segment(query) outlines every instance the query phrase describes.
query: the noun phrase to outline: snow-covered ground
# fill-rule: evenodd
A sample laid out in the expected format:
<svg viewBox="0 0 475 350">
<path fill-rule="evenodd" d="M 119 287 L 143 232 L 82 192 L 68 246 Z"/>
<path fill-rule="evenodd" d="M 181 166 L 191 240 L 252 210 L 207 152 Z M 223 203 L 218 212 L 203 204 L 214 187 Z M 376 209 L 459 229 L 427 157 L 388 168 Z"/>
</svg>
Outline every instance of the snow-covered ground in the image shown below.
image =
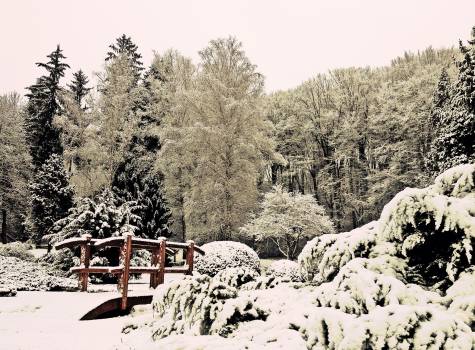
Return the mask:
<svg viewBox="0 0 475 350">
<path fill-rule="evenodd" d="M 105 286 L 92 286 L 91 291 L 87 293 L 75 292 L 18 292 L 17 297 L 10 297 L 0 298 L 0 350 L 52 350 L 113 349 L 115 344 L 120 344 L 123 335 L 121 331 L 124 324 L 131 321 L 133 315 L 99 320 L 85 321 L 78 321 L 83 315 L 104 301 L 118 296 L 114 284 Z M 146 279 L 142 279 L 131 284 L 129 295 L 142 294 L 150 294 L 154 291 L 148 289 L 148 283 Z M 167 275 L 165 283 L 173 279 L 183 278 L 179 275 Z M 152 306 L 140 306 L 139 308 L 148 308 Z"/>
</svg>

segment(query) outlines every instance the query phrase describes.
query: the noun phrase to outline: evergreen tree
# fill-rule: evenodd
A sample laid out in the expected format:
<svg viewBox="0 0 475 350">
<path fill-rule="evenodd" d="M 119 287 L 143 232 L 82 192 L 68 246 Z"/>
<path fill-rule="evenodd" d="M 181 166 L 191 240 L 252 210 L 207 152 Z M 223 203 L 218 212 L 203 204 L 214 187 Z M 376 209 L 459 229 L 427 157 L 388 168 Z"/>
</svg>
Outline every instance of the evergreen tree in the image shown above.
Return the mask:
<svg viewBox="0 0 475 350">
<path fill-rule="evenodd" d="M 72 84 L 68 84 L 68 86 L 73 94 L 75 100 L 78 104 L 78 105 L 82 107 L 82 102 L 83 98 L 87 95 L 91 88 L 87 87 L 87 85 L 89 81 L 87 77 L 83 72 L 84 71 L 80 70 L 73 74 L 74 78 L 71 83 Z"/>
<path fill-rule="evenodd" d="M 124 201 L 137 201 L 137 210 L 133 213 L 142 218 L 137 234 L 149 238 L 155 238 L 161 236 L 170 236 L 171 232 L 167 226 L 171 215 L 162 194 L 162 180 L 161 175 L 154 172 L 151 166 L 154 162 L 160 147 L 160 142 L 157 130 L 164 112 L 160 108 L 160 98 L 155 92 L 156 84 L 162 82 L 159 70 L 154 65 L 144 74 L 144 84 L 135 88 L 134 112 L 138 120 L 123 161 L 116 171 L 112 185 L 116 194 Z"/>
<path fill-rule="evenodd" d="M 107 53 L 106 61 L 115 60 L 119 55 L 125 54 L 135 72 L 136 82 L 140 80 L 141 73 L 144 69 L 143 64 L 141 60 L 142 56 L 138 51 L 137 45 L 133 43 L 132 39 L 124 34 L 122 36 L 116 39 L 116 43 L 110 45 L 109 48 L 112 50 Z"/>
<path fill-rule="evenodd" d="M 133 210 L 133 214 L 140 217 L 137 227 L 136 235 L 154 239 L 161 236 L 169 237 L 171 233 L 168 226 L 171 215 L 162 193 L 162 180 L 160 175 L 152 172 L 149 164 L 153 164 L 152 160 L 143 162 L 144 158 L 140 159 L 127 158 L 121 165 L 116 173 L 113 184 L 114 191 L 121 202 L 128 202 L 132 201 L 136 203 Z"/>
<path fill-rule="evenodd" d="M 437 91 L 436 98 L 442 98 L 435 107 L 437 127 L 435 135 L 431 144 L 431 150 L 428 157 L 430 166 L 436 174 L 456 165 L 475 161 L 475 43 L 475 26 L 472 30 L 472 39 L 468 41 L 469 45 L 465 47 L 460 41 L 460 50 L 462 54 L 461 60 L 455 63 L 458 69 L 458 75 L 450 93 Z M 446 78 L 442 77 L 439 85 L 447 85 Z"/>
<path fill-rule="evenodd" d="M 52 227 L 56 221 L 67 216 L 69 210 L 73 204 L 73 190 L 69 183 L 63 164 L 63 158 L 59 155 L 53 154 L 37 171 L 29 187 L 31 194 L 31 204 L 32 208 L 30 216 L 30 229 L 33 233 L 33 239 L 38 242 Z"/>
<path fill-rule="evenodd" d="M 59 130 L 54 127 L 52 123 L 55 115 L 60 114 L 61 110 L 61 106 L 59 100 L 59 94 L 62 89 L 59 84 L 60 78 L 64 76 L 65 69 L 70 67 L 66 63 L 62 62 L 66 57 L 63 55 L 59 45 L 48 57 L 49 61 L 46 63 L 37 63 L 37 66 L 44 68 L 48 74 L 40 77 L 35 84 L 27 88 L 30 92 L 26 95 L 28 99 L 26 122 L 26 131 L 32 157 L 33 163 L 38 169 L 52 154 L 62 154 L 62 149 L 59 134 Z"/>
</svg>

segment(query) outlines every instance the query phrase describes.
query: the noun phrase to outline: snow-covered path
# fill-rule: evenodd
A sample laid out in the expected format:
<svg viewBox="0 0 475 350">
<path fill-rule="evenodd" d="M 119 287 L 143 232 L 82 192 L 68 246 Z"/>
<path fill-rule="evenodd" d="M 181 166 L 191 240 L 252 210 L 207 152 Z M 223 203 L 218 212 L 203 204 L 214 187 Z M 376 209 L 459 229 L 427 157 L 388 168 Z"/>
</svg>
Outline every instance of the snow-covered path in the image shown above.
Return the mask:
<svg viewBox="0 0 475 350">
<path fill-rule="evenodd" d="M 114 286 L 108 286 L 111 291 L 82 293 L 78 292 L 19 292 L 16 297 L 10 297 L 0 298 L 0 350 L 55 350 L 112 349 L 114 344 L 121 344 L 121 330 L 123 325 L 134 316 L 125 316 L 99 320 L 85 321 L 79 321 L 80 317 L 102 302 L 110 298 L 117 297 L 119 293 L 113 292 Z M 130 284 L 129 295 L 140 294 L 150 294 L 153 292 L 148 289 L 148 283 Z M 176 275 L 168 277 L 175 279 L 180 277 Z"/>
</svg>

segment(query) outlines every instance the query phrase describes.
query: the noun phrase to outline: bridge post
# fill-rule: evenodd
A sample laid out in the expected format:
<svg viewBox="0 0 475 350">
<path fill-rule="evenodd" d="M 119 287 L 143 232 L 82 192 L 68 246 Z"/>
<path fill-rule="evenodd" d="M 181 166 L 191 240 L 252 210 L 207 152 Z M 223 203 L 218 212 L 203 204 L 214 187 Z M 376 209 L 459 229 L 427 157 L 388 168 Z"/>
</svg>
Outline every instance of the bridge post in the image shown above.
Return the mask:
<svg viewBox="0 0 475 350">
<path fill-rule="evenodd" d="M 121 310 L 126 310 L 127 308 L 128 285 L 129 279 L 130 262 L 132 247 L 132 233 L 127 233 L 125 237 L 123 245 L 121 248 L 121 254 L 120 259 L 123 266 L 122 272 L 119 278 L 119 289 L 121 289 L 122 296 L 121 301 Z"/>
<path fill-rule="evenodd" d="M 91 249 L 91 240 L 92 236 L 90 234 L 86 234 L 82 236 L 86 241 L 87 242 L 81 243 L 80 248 L 81 251 L 80 260 L 81 267 L 85 268 L 89 268 L 90 263 Z M 79 286 L 81 291 L 83 292 L 87 291 L 88 281 L 88 272 L 81 272 L 79 275 Z"/>
<path fill-rule="evenodd" d="M 194 241 L 192 240 L 188 240 L 187 242 L 188 246 L 186 250 L 186 263 L 188 266 L 188 272 L 185 274 L 189 275 L 192 275 L 193 271 L 193 267 L 194 251 Z"/>
<path fill-rule="evenodd" d="M 155 288 L 159 285 L 164 283 L 165 268 L 166 254 L 166 249 L 167 241 L 164 237 L 160 244 L 159 251 L 159 270 L 156 276 L 154 287 Z"/>
<path fill-rule="evenodd" d="M 151 262 L 151 266 L 153 267 L 157 267 L 159 263 L 159 257 L 160 249 L 159 247 L 156 247 L 152 248 Z M 150 285 L 149 283 L 150 288 L 156 288 L 157 286 L 158 273 L 157 272 L 153 272 L 151 273 L 150 274 Z"/>
</svg>

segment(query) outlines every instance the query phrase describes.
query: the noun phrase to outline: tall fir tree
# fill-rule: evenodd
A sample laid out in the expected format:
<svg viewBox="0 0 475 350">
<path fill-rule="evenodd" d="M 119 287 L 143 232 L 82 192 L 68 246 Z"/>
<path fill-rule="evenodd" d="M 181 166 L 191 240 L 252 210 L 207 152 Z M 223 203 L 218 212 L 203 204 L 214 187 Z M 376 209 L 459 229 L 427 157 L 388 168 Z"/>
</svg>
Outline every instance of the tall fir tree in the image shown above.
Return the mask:
<svg viewBox="0 0 475 350">
<path fill-rule="evenodd" d="M 59 84 L 60 78 L 64 76 L 65 70 L 70 66 L 62 61 L 66 58 L 58 45 L 55 51 L 48 55 L 49 61 L 46 63 L 35 63 L 40 67 L 46 69 L 48 74 L 40 77 L 35 84 L 27 88 L 30 92 L 26 95 L 28 98 L 26 121 L 26 132 L 33 163 L 37 169 L 53 154 L 62 154 L 62 148 L 59 135 L 59 130 L 54 127 L 53 122 L 54 116 L 61 113 L 61 105 L 59 99 L 59 94 L 62 89 Z"/>
<path fill-rule="evenodd" d="M 105 60 L 108 61 L 115 59 L 122 54 L 125 54 L 134 70 L 137 84 L 140 79 L 141 73 L 144 69 L 143 64 L 141 60 L 142 56 L 138 51 L 138 46 L 133 42 L 131 38 L 124 34 L 118 38 L 117 38 L 115 43 L 110 45 L 109 48 L 112 50 L 108 52 Z"/>
<path fill-rule="evenodd" d="M 465 46 L 461 41 L 459 46 L 462 57 L 456 64 L 458 71 L 457 79 L 450 90 L 442 87 L 448 84 L 447 79 L 442 75 L 436 94 L 437 101 L 434 110 L 435 114 L 436 130 L 434 137 L 431 144 L 431 149 L 428 156 L 430 167 L 436 174 L 456 165 L 473 162 L 475 161 L 475 26 L 472 30 L 472 38 L 468 42 L 468 46 Z"/>
<path fill-rule="evenodd" d="M 162 194 L 162 176 L 154 172 L 152 168 L 157 153 L 160 148 L 160 143 L 157 130 L 160 123 L 161 115 L 159 108 L 156 108 L 158 98 L 154 92 L 155 84 L 160 81 L 160 72 L 152 67 L 144 75 L 143 84 L 136 86 L 133 90 L 134 97 L 132 111 L 138 120 L 122 162 L 115 173 L 112 185 L 114 191 L 122 201 L 134 201 L 138 203 L 134 213 L 141 218 L 139 229 L 136 234 L 150 238 L 155 238 L 161 236 L 170 236 L 171 232 L 167 226 L 171 215 Z M 136 52 L 137 47 L 129 43 L 122 37 L 117 40 L 124 47 L 129 47 Z M 120 56 L 126 54 L 130 62 L 133 55 L 121 50 L 115 49 Z"/>
<path fill-rule="evenodd" d="M 169 223 L 171 215 L 163 195 L 161 174 L 151 173 L 151 169 L 149 169 L 140 162 L 132 159 L 123 162 L 114 179 L 113 190 L 122 203 L 132 201 L 136 203 L 132 213 L 141 218 L 137 225 L 138 229 L 135 233 L 136 235 L 148 238 L 155 239 L 161 236 L 168 237 L 172 234 L 169 229 Z"/>
<path fill-rule="evenodd" d="M 76 72 L 73 75 L 74 78 L 68 86 L 70 90 L 73 94 L 75 100 L 81 108 L 85 109 L 87 108 L 82 105 L 83 99 L 89 92 L 93 88 L 87 87 L 89 81 L 87 77 L 81 69 Z"/>
<path fill-rule="evenodd" d="M 69 183 L 67 175 L 63 165 L 63 159 L 60 155 L 54 154 L 36 171 L 33 180 L 29 186 L 31 194 L 31 210 L 29 223 L 30 225 L 29 229 L 32 234 L 32 238 L 37 242 L 41 241 L 42 237 L 51 229 L 56 221 L 67 216 L 69 210 L 73 204 L 73 190 Z"/>
</svg>

